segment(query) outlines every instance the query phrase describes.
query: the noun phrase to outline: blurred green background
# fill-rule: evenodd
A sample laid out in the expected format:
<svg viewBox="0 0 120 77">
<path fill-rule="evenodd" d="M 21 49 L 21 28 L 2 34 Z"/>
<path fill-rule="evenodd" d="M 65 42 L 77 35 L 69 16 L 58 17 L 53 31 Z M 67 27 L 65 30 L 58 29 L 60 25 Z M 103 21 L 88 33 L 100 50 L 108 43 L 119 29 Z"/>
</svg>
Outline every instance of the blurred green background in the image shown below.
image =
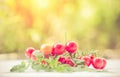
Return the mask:
<svg viewBox="0 0 120 77">
<path fill-rule="evenodd" d="M 104 50 L 109 49 L 120 49 L 120 0 L 0 0 L 0 53 L 13 53 L 15 52 L 23 54 L 26 48 L 31 46 L 37 48 L 35 49 L 39 49 L 41 44 L 46 43 L 53 43 L 58 41 L 66 43 L 65 42 L 65 41 L 74 40 L 78 42 L 80 51 L 81 50 L 92 49 Z"/>
</svg>

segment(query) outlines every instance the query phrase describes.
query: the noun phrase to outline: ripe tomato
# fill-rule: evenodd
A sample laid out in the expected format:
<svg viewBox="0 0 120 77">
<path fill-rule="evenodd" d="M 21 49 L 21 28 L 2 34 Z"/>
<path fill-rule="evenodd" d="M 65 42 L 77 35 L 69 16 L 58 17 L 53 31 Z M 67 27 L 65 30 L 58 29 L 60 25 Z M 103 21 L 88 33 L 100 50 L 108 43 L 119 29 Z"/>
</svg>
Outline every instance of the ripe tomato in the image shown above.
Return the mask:
<svg viewBox="0 0 120 77">
<path fill-rule="evenodd" d="M 83 56 L 82 55 L 81 60 L 84 60 L 85 61 L 85 65 L 88 66 L 90 66 L 91 62 L 91 58 L 88 56 Z"/>
<path fill-rule="evenodd" d="M 76 52 L 77 48 L 78 47 L 76 42 L 72 41 L 71 41 L 67 43 L 65 48 L 67 52 L 68 51 L 69 53 L 73 53 Z"/>
<path fill-rule="evenodd" d="M 62 63 L 63 64 L 67 63 L 66 62 L 65 57 L 61 56 L 60 56 L 58 60 L 58 62 Z"/>
<path fill-rule="evenodd" d="M 35 49 L 32 47 L 28 47 L 26 50 L 25 55 L 26 57 L 31 58 L 31 55 Z"/>
<path fill-rule="evenodd" d="M 72 59 L 67 58 L 66 60 L 66 64 L 71 65 L 69 66 L 74 67 L 75 65 L 75 64 L 72 60 Z"/>
<path fill-rule="evenodd" d="M 41 52 L 45 55 L 50 55 L 53 49 L 53 46 L 48 44 L 43 44 L 40 49 Z"/>
<path fill-rule="evenodd" d="M 55 55 L 60 55 L 64 53 L 65 51 L 65 46 L 63 44 L 59 43 L 58 43 L 54 45 L 53 48 L 52 54 Z"/>
<path fill-rule="evenodd" d="M 104 58 L 100 58 L 98 57 L 94 59 L 92 64 L 95 69 L 104 69 L 107 63 L 107 62 Z"/>
<path fill-rule="evenodd" d="M 107 62 L 104 58 L 103 60 L 103 66 L 101 66 L 101 69 L 104 69 L 107 63 Z"/>
</svg>

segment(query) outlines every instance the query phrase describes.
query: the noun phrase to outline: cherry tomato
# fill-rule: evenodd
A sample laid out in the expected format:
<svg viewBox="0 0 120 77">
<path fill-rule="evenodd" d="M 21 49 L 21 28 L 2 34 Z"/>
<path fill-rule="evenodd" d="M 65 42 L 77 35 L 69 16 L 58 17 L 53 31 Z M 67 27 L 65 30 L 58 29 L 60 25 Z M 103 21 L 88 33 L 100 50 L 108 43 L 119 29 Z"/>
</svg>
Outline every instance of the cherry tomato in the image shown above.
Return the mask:
<svg viewBox="0 0 120 77">
<path fill-rule="evenodd" d="M 66 62 L 65 57 L 61 56 L 60 56 L 58 60 L 58 62 L 62 63 L 63 64 L 67 63 Z"/>
<path fill-rule="evenodd" d="M 67 43 L 65 48 L 67 52 L 68 51 L 69 53 L 73 53 L 76 52 L 77 48 L 78 47 L 76 42 L 72 41 L 71 41 Z"/>
<path fill-rule="evenodd" d="M 32 47 L 28 47 L 26 50 L 25 55 L 26 57 L 31 58 L 31 55 L 35 49 Z"/>
<path fill-rule="evenodd" d="M 41 52 L 45 55 L 50 55 L 53 49 L 53 46 L 48 44 L 43 44 L 40 49 Z"/>
<path fill-rule="evenodd" d="M 66 64 L 71 65 L 69 66 L 74 67 L 75 65 L 75 64 L 72 60 L 72 59 L 67 58 L 66 60 Z"/>
<path fill-rule="evenodd" d="M 107 62 L 104 58 L 100 58 L 98 57 L 94 59 L 92 64 L 95 69 L 104 69 L 107 63 Z"/>
<path fill-rule="evenodd" d="M 64 53 L 65 51 L 65 46 L 63 44 L 59 43 L 58 43 L 54 45 L 53 48 L 52 54 L 55 55 L 60 55 Z"/>
<path fill-rule="evenodd" d="M 91 58 L 88 56 L 83 56 L 82 55 L 81 60 L 84 60 L 85 61 L 85 65 L 88 66 L 90 66 L 91 62 Z"/>
</svg>

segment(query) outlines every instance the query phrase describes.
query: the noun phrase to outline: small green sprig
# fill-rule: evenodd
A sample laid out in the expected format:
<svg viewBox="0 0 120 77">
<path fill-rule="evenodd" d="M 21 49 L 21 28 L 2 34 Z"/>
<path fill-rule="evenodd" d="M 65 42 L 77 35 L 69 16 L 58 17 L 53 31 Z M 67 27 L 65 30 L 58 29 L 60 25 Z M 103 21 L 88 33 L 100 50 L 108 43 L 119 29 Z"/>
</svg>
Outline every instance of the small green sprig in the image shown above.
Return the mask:
<svg viewBox="0 0 120 77">
<path fill-rule="evenodd" d="M 21 64 L 16 65 L 11 68 L 10 71 L 13 72 L 24 72 L 27 68 L 27 66 L 25 62 L 23 61 L 22 60 Z"/>
</svg>

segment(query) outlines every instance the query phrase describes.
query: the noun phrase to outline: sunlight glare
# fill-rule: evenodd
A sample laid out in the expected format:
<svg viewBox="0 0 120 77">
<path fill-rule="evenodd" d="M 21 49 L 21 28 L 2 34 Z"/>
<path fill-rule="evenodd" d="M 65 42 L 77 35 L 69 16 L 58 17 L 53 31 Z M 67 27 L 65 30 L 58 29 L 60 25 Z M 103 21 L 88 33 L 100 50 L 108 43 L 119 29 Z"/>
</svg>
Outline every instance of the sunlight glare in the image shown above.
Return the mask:
<svg viewBox="0 0 120 77">
<path fill-rule="evenodd" d="M 50 2 L 50 0 L 33 0 L 34 5 L 39 8 L 44 9 L 48 7 Z"/>
<path fill-rule="evenodd" d="M 40 40 L 39 33 L 35 32 L 36 31 L 31 31 L 30 36 L 31 34 L 31 38 L 34 42 L 38 43 Z"/>
<path fill-rule="evenodd" d="M 86 19 L 90 18 L 94 16 L 94 9 L 92 7 L 88 6 L 84 6 L 82 10 L 81 11 L 81 16 Z"/>
</svg>

